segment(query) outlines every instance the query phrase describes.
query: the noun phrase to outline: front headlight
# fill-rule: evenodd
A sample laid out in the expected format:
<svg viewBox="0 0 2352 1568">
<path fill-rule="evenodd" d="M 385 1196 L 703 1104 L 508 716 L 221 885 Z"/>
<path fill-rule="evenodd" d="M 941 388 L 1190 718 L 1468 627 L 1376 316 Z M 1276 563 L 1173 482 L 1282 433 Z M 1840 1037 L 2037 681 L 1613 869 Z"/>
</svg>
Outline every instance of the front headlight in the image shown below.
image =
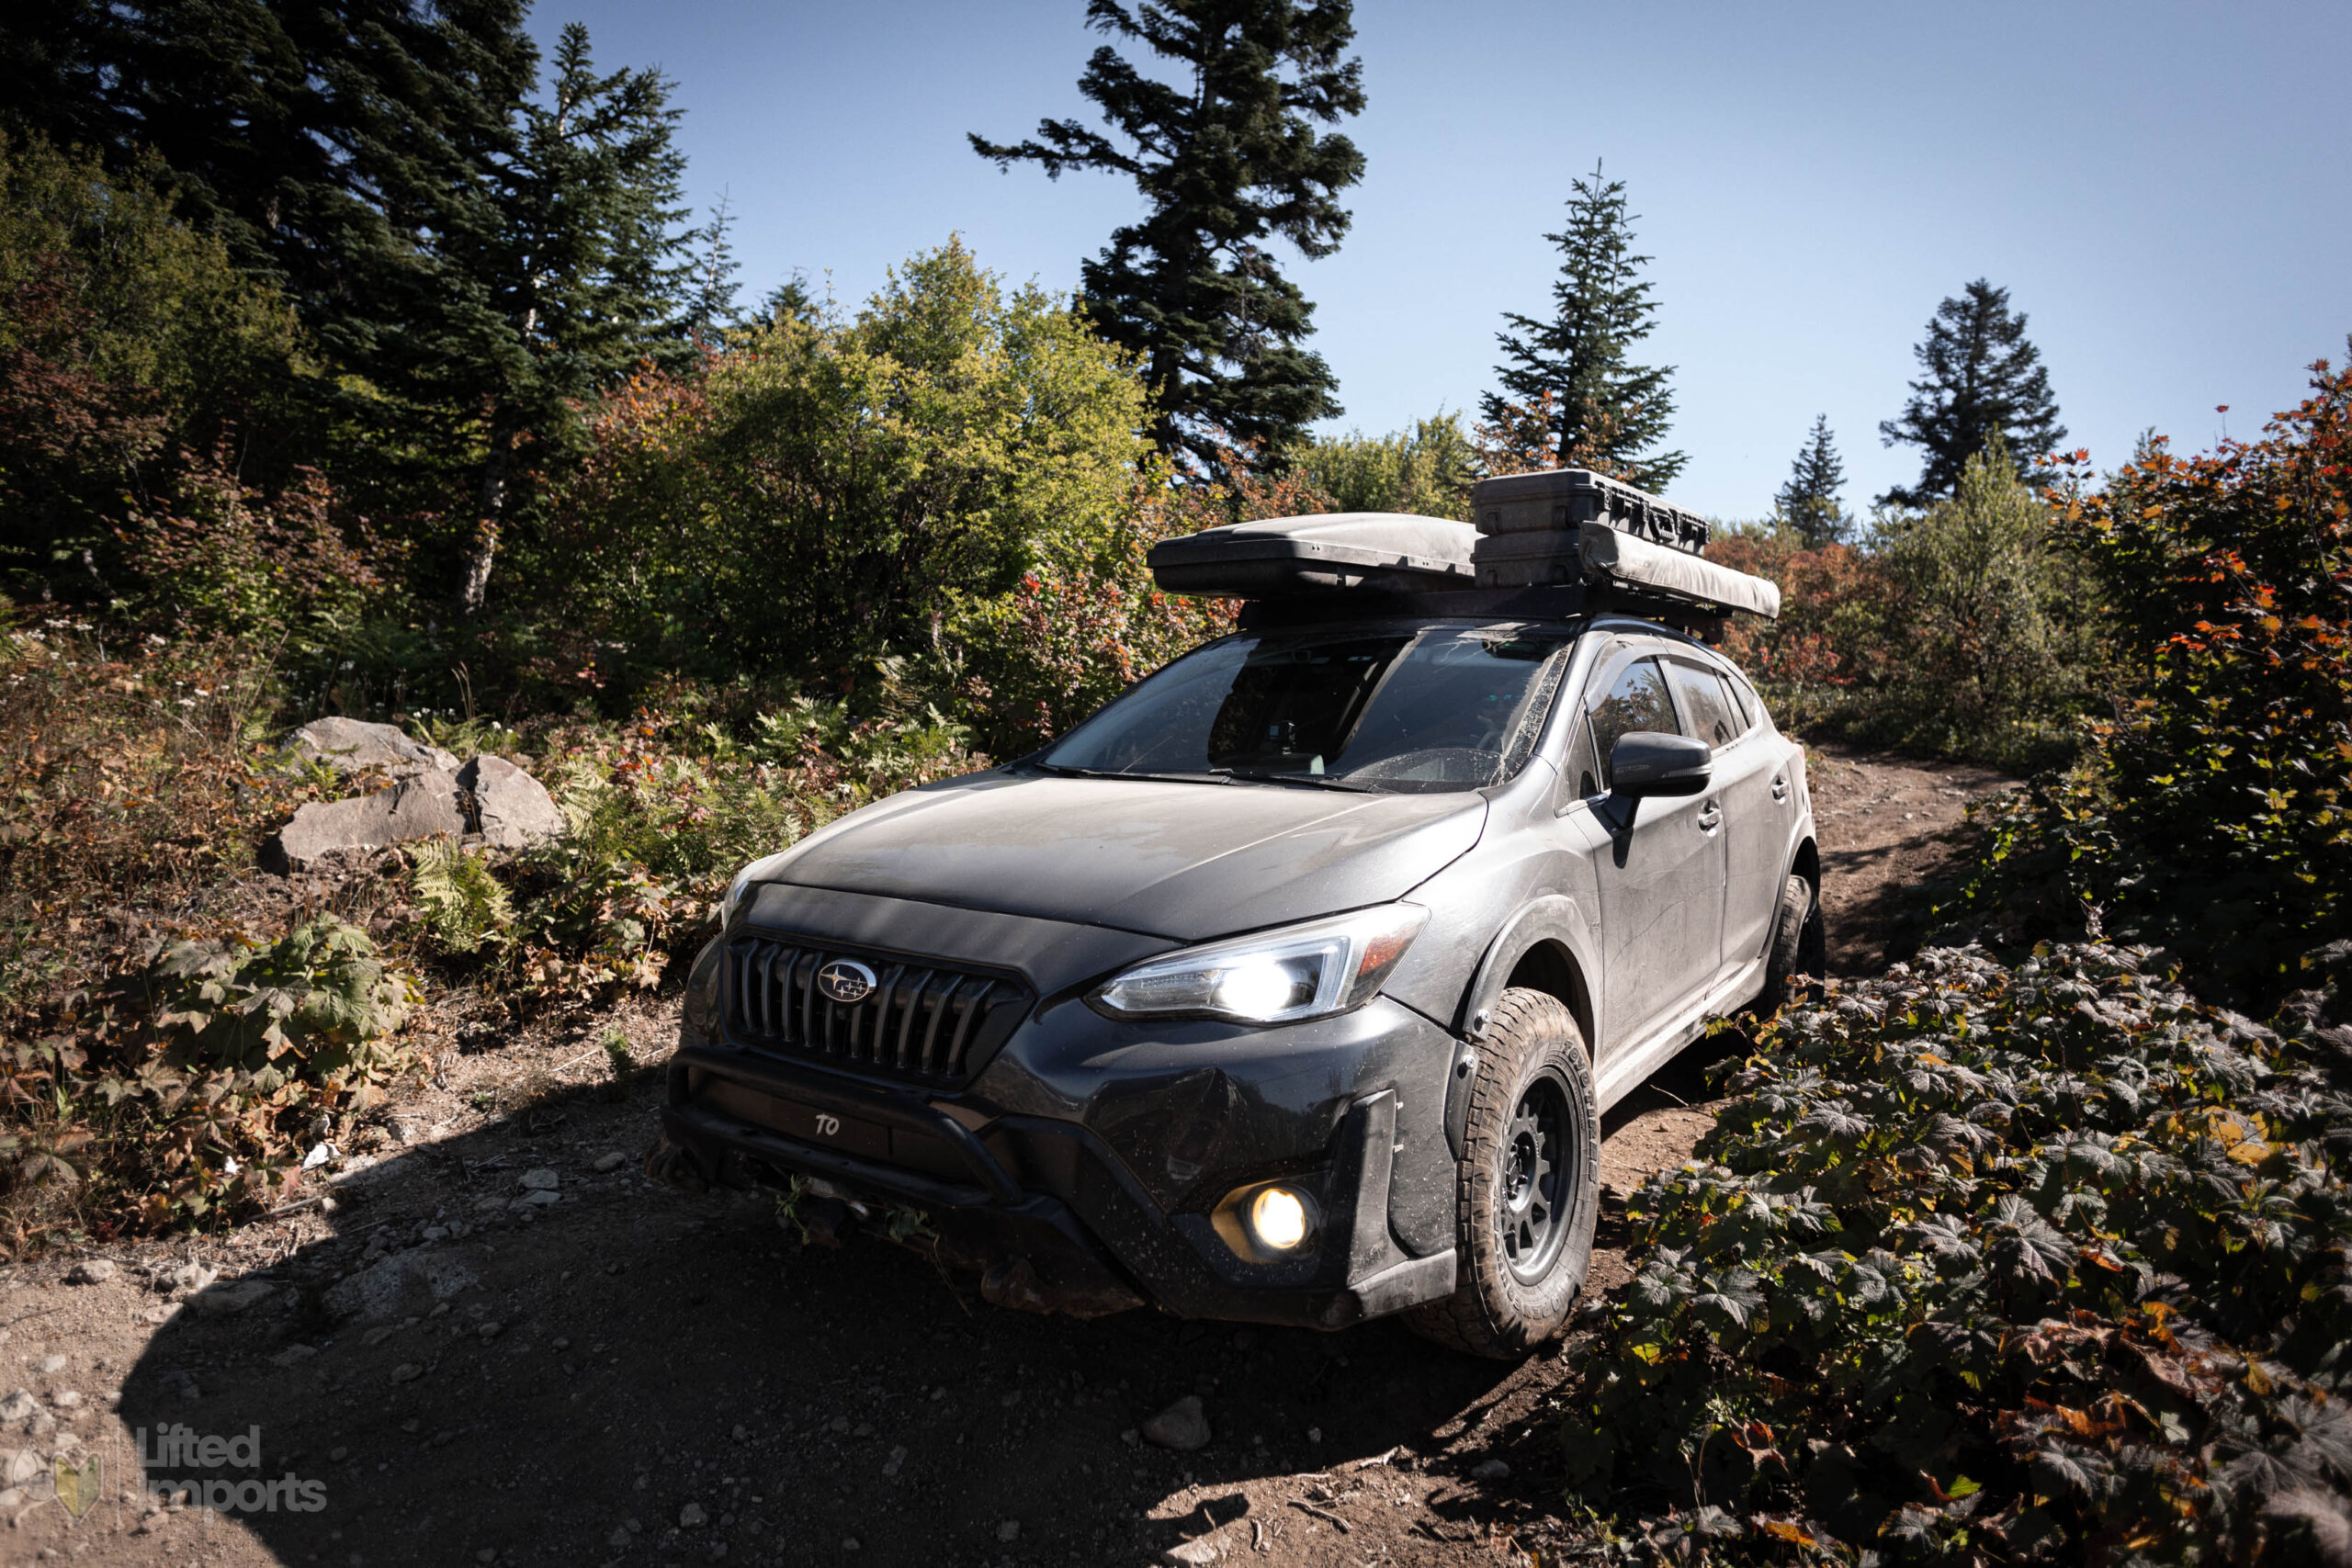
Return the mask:
<svg viewBox="0 0 2352 1568">
<path fill-rule="evenodd" d="M 1317 921 L 1184 950 L 1128 969 L 1101 987 L 1086 998 L 1096 1010 L 1114 1018 L 1204 1018 L 1255 1024 L 1296 1022 L 1346 1011 L 1372 998 L 1426 921 L 1429 912 L 1419 906 L 1398 902 Z"/>
</svg>

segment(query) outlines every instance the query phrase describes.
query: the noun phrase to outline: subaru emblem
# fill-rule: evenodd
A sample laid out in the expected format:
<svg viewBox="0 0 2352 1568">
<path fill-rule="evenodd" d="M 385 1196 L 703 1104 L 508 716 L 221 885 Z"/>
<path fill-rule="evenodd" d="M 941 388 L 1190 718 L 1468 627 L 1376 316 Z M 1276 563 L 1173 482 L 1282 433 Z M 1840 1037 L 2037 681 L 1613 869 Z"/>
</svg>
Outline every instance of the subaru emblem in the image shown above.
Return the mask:
<svg viewBox="0 0 2352 1568">
<path fill-rule="evenodd" d="M 876 984 L 876 977 L 873 970 L 860 963 L 845 959 L 831 962 L 819 970 L 815 982 L 819 990 L 831 1000 L 842 1004 L 853 1004 L 861 1000 L 873 991 Z"/>
</svg>

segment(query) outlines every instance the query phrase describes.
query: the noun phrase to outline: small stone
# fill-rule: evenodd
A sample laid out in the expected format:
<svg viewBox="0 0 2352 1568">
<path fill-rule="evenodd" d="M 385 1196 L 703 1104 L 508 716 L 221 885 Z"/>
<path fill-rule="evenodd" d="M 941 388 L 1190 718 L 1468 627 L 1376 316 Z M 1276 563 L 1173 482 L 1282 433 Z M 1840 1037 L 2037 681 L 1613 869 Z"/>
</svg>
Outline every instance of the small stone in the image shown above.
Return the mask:
<svg viewBox="0 0 2352 1568">
<path fill-rule="evenodd" d="M 390 1381 L 397 1384 L 413 1381 L 423 1376 L 424 1370 L 422 1365 L 415 1363 L 401 1363 L 394 1368 L 390 1375 Z"/>
<path fill-rule="evenodd" d="M 887 1476 L 894 1477 L 900 1472 L 909 1455 L 909 1450 L 903 1444 L 893 1447 L 882 1468 L 882 1472 Z"/>
<path fill-rule="evenodd" d="M 1501 1459 L 1490 1459 L 1476 1466 L 1471 1472 L 1473 1479 L 1483 1482 L 1498 1482 L 1509 1479 L 1512 1472 L 1510 1465 Z"/>
<path fill-rule="evenodd" d="M 625 1526 L 617 1526 L 607 1535 L 607 1544 L 616 1549 L 626 1549 L 630 1543 L 631 1539 Z"/>
<path fill-rule="evenodd" d="M 490 1563 L 494 1562 L 498 1554 L 495 1548 L 485 1548 L 476 1551 L 475 1556 L 477 1561 L 483 1563 Z"/>
<path fill-rule="evenodd" d="M 363 1346 L 371 1348 L 401 1331 L 402 1325 L 388 1325 L 368 1329 L 362 1336 Z"/>
<path fill-rule="evenodd" d="M 747 1441 L 749 1438 L 747 1427 L 741 1424 L 736 1424 L 731 1430 L 730 1436 L 733 1440 L 740 1443 Z"/>
<path fill-rule="evenodd" d="M 494 1339 L 503 1332 L 503 1325 L 495 1321 L 489 1321 L 480 1325 L 477 1330 L 478 1336 L 485 1341 Z"/>
<path fill-rule="evenodd" d="M 560 1179 L 557 1172 L 550 1168 L 541 1168 L 526 1172 L 520 1179 L 519 1185 L 527 1190 L 555 1190 L 560 1185 Z"/>
<path fill-rule="evenodd" d="M 690 1502 L 684 1506 L 679 1516 L 679 1524 L 682 1528 L 695 1529 L 706 1525 L 708 1517 L 703 1506 L 697 1502 Z"/>
<path fill-rule="evenodd" d="M 272 1363 L 282 1368 L 290 1368 L 317 1355 L 316 1348 L 304 1344 L 298 1343 L 288 1346 L 271 1358 Z"/>
<path fill-rule="evenodd" d="M 51 1395 L 51 1404 L 58 1409 L 77 1409 L 83 1402 L 83 1395 L 78 1392 L 65 1389 Z"/>
<path fill-rule="evenodd" d="M 1322 1434 L 1319 1427 L 1311 1427 L 1306 1433 L 1307 1441 L 1312 1445 L 1319 1445 L 1322 1440 Z"/>
<path fill-rule="evenodd" d="M 48 1467 L 41 1454 L 34 1449 L 25 1448 L 0 1454 L 0 1483 L 15 1487 L 34 1480 L 47 1471 Z"/>
<path fill-rule="evenodd" d="M 40 1403 L 29 1391 L 19 1388 L 0 1398 L 0 1423 L 13 1423 L 25 1420 L 38 1414 L 41 1409 Z"/>
<path fill-rule="evenodd" d="M 844 1538 L 842 1542 L 842 1550 L 845 1552 L 854 1552 L 860 1550 L 861 1544 L 858 1539 L 853 1536 Z"/>
<path fill-rule="evenodd" d="M 193 1294 L 210 1286 L 218 1279 L 218 1270 L 199 1263 L 192 1262 L 181 1266 L 165 1278 L 164 1286 L 169 1291 Z"/>
<path fill-rule="evenodd" d="M 1127 1446 L 1132 1447 L 1138 1446 L 1140 1441 L 1140 1432 L 1136 1428 L 1126 1428 L 1120 1433 L 1121 1441 Z"/>
<path fill-rule="evenodd" d="M 1148 1420 L 1141 1429 L 1143 1438 L 1159 1447 L 1180 1452 L 1194 1451 L 1207 1446 L 1211 1435 L 1199 1395 L 1187 1395 Z"/>
<path fill-rule="evenodd" d="M 1001 1522 L 996 1529 L 996 1539 L 1001 1543 L 1010 1544 L 1020 1537 L 1021 1529 L 1020 1522 L 1016 1519 L 1007 1519 Z"/>
<path fill-rule="evenodd" d="M 509 1206 L 519 1209 L 526 1209 L 553 1204 L 561 1201 L 561 1193 L 551 1190 L 536 1190 L 526 1192 Z"/>
<path fill-rule="evenodd" d="M 571 1342 L 566 1337 L 558 1337 L 550 1342 L 553 1348 L 559 1351 L 570 1349 Z"/>
<path fill-rule="evenodd" d="M 332 1449 L 328 1455 L 329 1462 L 341 1462 L 348 1457 L 349 1450 L 345 1447 L 338 1446 Z"/>
<path fill-rule="evenodd" d="M 61 1354 L 51 1354 L 39 1359 L 32 1363 L 34 1371 L 41 1376 L 52 1375 L 63 1370 L 67 1364 L 67 1358 Z"/>
<path fill-rule="evenodd" d="M 201 1314 L 219 1316 L 238 1314 L 264 1303 L 275 1294 L 277 1287 L 266 1280 L 247 1280 L 228 1283 L 215 1284 L 190 1298 L 189 1304 Z"/>
<path fill-rule="evenodd" d="M 1204 1539 L 1182 1542 L 1167 1550 L 1162 1556 L 1162 1561 L 1184 1568 L 1203 1568 L 1218 1561 L 1220 1553 L 1210 1540 Z"/>
<path fill-rule="evenodd" d="M 594 1163 L 593 1168 L 596 1173 L 605 1174 L 616 1170 L 628 1162 L 628 1155 L 619 1151 L 609 1151 L 597 1158 Z"/>
<path fill-rule="evenodd" d="M 113 1280 L 119 1271 L 117 1264 L 106 1258 L 88 1258 L 76 1263 L 65 1275 L 65 1282 L 80 1285 L 97 1284 Z"/>
</svg>

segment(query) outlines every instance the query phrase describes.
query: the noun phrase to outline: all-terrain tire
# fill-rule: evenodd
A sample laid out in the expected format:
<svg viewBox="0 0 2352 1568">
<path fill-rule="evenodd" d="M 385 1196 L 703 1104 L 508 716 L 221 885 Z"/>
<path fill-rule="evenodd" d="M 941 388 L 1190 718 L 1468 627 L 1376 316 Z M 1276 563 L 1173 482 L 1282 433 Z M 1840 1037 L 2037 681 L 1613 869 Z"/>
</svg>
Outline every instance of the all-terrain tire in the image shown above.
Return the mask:
<svg viewBox="0 0 2352 1568">
<path fill-rule="evenodd" d="M 1599 1121 L 1589 1052 L 1574 1018 L 1558 999 L 1541 991 L 1506 989 L 1478 1045 L 1482 1061 L 1471 1090 L 1462 1158 L 1457 1167 L 1457 1286 L 1452 1295 L 1410 1310 L 1405 1320 L 1417 1333 L 1454 1348 L 1494 1359 L 1521 1357 L 1561 1331 L 1587 1276 L 1598 1211 Z M 1529 1218 L 1541 1204 L 1547 1210 L 1539 1237 Z"/>
<path fill-rule="evenodd" d="M 1826 935 L 1818 898 L 1811 883 L 1793 874 L 1785 882 L 1763 987 L 1753 1006 L 1757 1014 L 1769 1017 L 1791 1000 L 1810 999 L 1817 994 L 1817 986 L 1794 987 L 1796 976 L 1820 977 L 1826 967 Z"/>
</svg>

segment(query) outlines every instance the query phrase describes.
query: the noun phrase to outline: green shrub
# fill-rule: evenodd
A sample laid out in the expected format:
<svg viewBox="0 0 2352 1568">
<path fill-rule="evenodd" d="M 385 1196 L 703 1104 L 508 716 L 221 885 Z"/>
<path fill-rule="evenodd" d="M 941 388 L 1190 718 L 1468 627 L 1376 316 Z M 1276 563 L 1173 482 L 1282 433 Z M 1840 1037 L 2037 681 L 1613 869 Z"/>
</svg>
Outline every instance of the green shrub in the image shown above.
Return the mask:
<svg viewBox="0 0 2352 1568">
<path fill-rule="evenodd" d="M 1370 438 L 1358 431 L 1343 436 L 1321 436 L 1297 448 L 1292 460 L 1301 478 L 1329 499 L 1328 511 L 1400 512 L 1448 519 L 1469 520 L 1471 491 L 1478 476 L 1478 454 L 1458 414 L 1442 412 L 1432 418 L 1416 421 L 1411 430 Z"/>
<path fill-rule="evenodd" d="M 411 980 L 381 965 L 365 932 L 327 917 L 302 923 L 273 944 L 180 942 L 167 949 L 149 979 L 155 1022 L 178 1061 L 198 1071 L 226 1069 L 250 1076 L 253 1087 L 266 1093 L 292 1080 L 321 1087 L 379 1077 L 396 1062 L 389 1041 L 419 997 Z"/>
<path fill-rule="evenodd" d="M 2352 372 L 2320 364 L 2311 399 L 2273 423 L 2264 439 L 2184 461 L 2154 441 L 2101 491 L 2075 496 L 2065 513 L 2067 535 L 2103 583 L 2133 696 L 2112 719 L 2092 725 L 2083 766 L 1983 809 L 1992 846 L 1968 885 L 1945 910 L 1957 926 L 2031 937 L 2081 927 L 2093 908 L 2108 932 L 2177 953 L 2202 991 L 2263 1011 L 2298 982 L 2298 954 L 2352 936 Z"/>
<path fill-rule="evenodd" d="M 423 922 L 432 942 L 444 953 L 462 956 L 504 943 L 515 919 L 511 899 L 482 852 L 448 840 L 433 840 L 411 850 L 411 895 L 423 913 Z"/>
<path fill-rule="evenodd" d="M 1799 1544 L 1838 1559 L 1909 1562 L 2303 1561 L 2311 1540 L 2295 1518 L 2352 1483 L 2352 1032 L 2324 1021 L 2335 999 L 2314 992 L 2278 1033 L 2205 1006 L 2146 968 L 2146 952 L 2095 944 L 2046 950 L 2011 970 L 1975 950 L 1942 950 L 1779 1017 L 1730 1080 L 1735 1097 L 1690 1164 L 1652 1179 L 1631 1201 L 1638 1276 L 1617 1295 L 1563 1420 L 1569 1486 L 1622 1533 L 1781 1562 Z"/>
</svg>

